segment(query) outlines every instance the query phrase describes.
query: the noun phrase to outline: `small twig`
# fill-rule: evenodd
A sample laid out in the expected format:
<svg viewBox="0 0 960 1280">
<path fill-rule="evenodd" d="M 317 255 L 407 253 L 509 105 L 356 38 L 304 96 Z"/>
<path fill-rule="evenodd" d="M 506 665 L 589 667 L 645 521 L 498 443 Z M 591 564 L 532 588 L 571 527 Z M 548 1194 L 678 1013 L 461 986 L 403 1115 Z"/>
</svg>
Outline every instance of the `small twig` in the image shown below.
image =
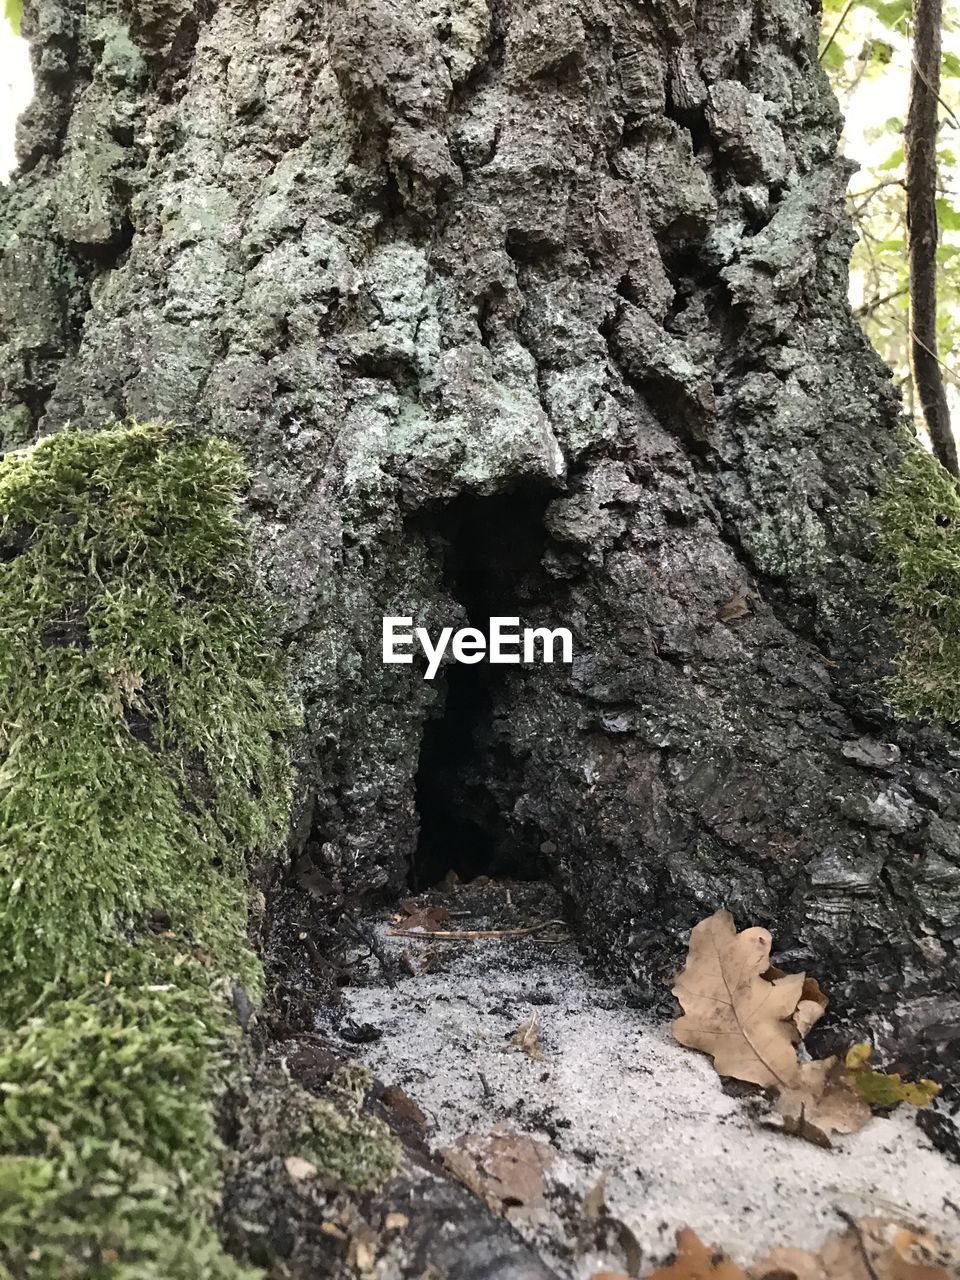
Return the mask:
<svg viewBox="0 0 960 1280">
<path fill-rule="evenodd" d="M 510 929 L 490 930 L 434 931 L 429 932 L 418 930 L 392 929 L 389 932 L 391 936 L 400 936 L 416 938 L 427 941 L 442 940 L 464 940 L 486 938 L 502 938 L 534 934 L 551 925 L 565 925 L 565 920 L 549 920 L 530 927 Z"/>
<path fill-rule="evenodd" d="M 482 1086 L 484 1094 L 487 1098 L 491 1098 L 495 1095 L 484 1074 L 481 1072 L 477 1073 Z"/>
</svg>

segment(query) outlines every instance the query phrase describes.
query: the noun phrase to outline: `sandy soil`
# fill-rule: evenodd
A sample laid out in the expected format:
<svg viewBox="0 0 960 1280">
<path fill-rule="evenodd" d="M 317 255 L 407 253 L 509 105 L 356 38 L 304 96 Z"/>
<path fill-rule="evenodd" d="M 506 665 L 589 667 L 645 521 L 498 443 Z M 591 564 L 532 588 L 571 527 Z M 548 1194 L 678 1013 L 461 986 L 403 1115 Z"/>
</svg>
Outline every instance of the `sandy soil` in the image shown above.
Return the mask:
<svg viewBox="0 0 960 1280">
<path fill-rule="evenodd" d="M 382 1034 L 357 1052 L 384 1082 L 400 1084 L 428 1115 L 427 1142 L 435 1150 L 469 1132 L 484 1134 L 500 1123 L 548 1143 L 560 1156 L 547 1174 L 545 1203 L 507 1211 L 518 1229 L 566 1279 L 586 1280 L 602 1265 L 645 1270 L 669 1256 L 677 1227 L 686 1225 L 745 1264 L 779 1244 L 816 1248 L 847 1213 L 901 1217 L 936 1230 L 950 1240 L 960 1235 L 960 1168 L 932 1149 L 905 1106 L 828 1151 L 775 1131 L 764 1098 L 729 1096 L 707 1058 L 676 1045 L 668 1027 L 637 1011 L 617 988 L 595 979 L 570 940 L 549 944 L 522 938 L 441 943 L 390 937 L 386 918 L 374 923 L 385 951 L 407 969 L 390 988 L 376 963 L 367 964 L 367 978 L 345 991 L 346 1035 L 356 1040 L 356 1024 L 368 1024 Z M 519 1025 L 537 1013 L 543 1062 L 509 1044 Z M 584 1218 L 583 1202 L 604 1174 L 607 1219 Z M 445 928 L 475 928 L 504 923 L 503 913 L 454 917 Z"/>
</svg>

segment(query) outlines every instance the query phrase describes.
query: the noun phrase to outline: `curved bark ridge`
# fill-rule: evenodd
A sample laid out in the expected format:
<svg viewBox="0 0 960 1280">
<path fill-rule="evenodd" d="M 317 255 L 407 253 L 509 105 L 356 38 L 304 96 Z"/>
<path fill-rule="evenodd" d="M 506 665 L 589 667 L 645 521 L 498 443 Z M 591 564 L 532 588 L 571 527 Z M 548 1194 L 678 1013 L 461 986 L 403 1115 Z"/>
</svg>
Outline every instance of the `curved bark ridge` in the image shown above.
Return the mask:
<svg viewBox="0 0 960 1280">
<path fill-rule="evenodd" d="M 862 974 L 881 975 L 891 1009 L 904 990 L 924 995 L 955 976 L 960 850 L 951 826 L 958 797 L 936 774 L 951 755 L 940 739 L 895 724 L 882 694 L 895 641 L 877 615 L 869 506 L 899 453 L 890 380 L 853 323 L 844 298 L 850 233 L 841 210 L 847 165 L 836 157 L 838 114 L 816 60 L 816 21 L 806 0 L 656 4 L 415 0 L 235 1 L 206 8 L 159 0 L 124 26 L 97 0 L 36 0 L 24 21 L 35 42 L 40 93 L 21 134 L 26 170 L 4 201 L 4 357 L 7 432 L 140 414 L 188 419 L 248 445 L 255 455 L 258 563 L 280 601 L 307 715 L 296 835 L 348 887 L 398 889 L 418 843 L 421 740 L 451 694 L 379 659 L 380 617 L 411 614 L 424 626 L 457 625 L 507 595 L 528 624 L 573 627 L 574 667 L 518 669 L 484 690 L 450 784 L 473 809 L 502 860 L 548 859 L 596 949 L 644 984 L 693 921 L 724 903 L 744 921 L 770 925 L 792 959 L 842 967 L 852 997 Z M 504 585 L 491 558 L 505 501 L 525 549 Z M 488 564 L 485 598 L 470 600 L 450 567 L 450 550 Z M 920 999 L 894 1025 L 892 1040 L 914 1037 L 943 1010 Z M 470 501 L 472 547 L 456 547 L 448 512 Z M 64 198 L 80 182 L 87 204 Z"/>
</svg>

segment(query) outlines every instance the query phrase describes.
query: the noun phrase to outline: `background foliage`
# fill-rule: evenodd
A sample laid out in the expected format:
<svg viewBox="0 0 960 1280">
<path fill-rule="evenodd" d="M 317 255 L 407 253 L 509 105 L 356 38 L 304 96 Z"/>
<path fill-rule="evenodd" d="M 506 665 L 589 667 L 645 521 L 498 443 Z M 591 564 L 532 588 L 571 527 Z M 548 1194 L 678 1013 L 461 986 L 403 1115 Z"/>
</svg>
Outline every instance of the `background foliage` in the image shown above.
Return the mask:
<svg viewBox="0 0 960 1280">
<path fill-rule="evenodd" d="M 862 165 L 850 183 L 849 206 L 858 236 L 851 263 L 851 295 L 854 308 L 869 338 L 893 369 L 908 409 L 920 427 L 909 371 L 909 297 L 903 132 L 907 107 L 911 61 L 911 1 L 900 0 L 825 0 L 820 58 L 833 83 L 847 123 L 843 149 Z M 960 384 L 955 357 L 960 337 L 960 19 L 949 3 L 945 8 L 941 96 L 942 107 L 938 154 L 940 178 L 937 207 L 941 238 L 938 254 L 940 268 L 938 326 L 941 356 L 955 430 L 960 419 Z"/>
</svg>

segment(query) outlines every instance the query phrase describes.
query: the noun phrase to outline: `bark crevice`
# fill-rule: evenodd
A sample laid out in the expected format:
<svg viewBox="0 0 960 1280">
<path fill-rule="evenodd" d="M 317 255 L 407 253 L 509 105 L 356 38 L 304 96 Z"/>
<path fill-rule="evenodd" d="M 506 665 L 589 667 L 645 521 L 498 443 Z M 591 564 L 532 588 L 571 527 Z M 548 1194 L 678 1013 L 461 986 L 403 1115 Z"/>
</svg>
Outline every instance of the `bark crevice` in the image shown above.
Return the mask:
<svg viewBox="0 0 960 1280">
<path fill-rule="evenodd" d="M 488 654 L 481 663 L 469 664 L 448 663 L 440 676 L 444 687 L 435 714 L 425 721 L 415 782 L 419 833 L 409 872 L 410 886 L 418 891 L 438 883 L 452 870 L 462 881 L 484 875 L 523 879 L 541 878 L 548 868 L 539 847 L 543 837 L 534 830 L 511 831 L 509 816 L 522 788 L 522 772 L 509 750 L 497 745 L 496 719 L 512 716 L 511 688 L 525 679 L 523 670 L 511 664 L 491 664 Z M 553 591 L 541 565 L 548 540 L 543 521 L 550 494 L 527 487 L 490 497 L 456 499 L 427 523 L 427 534 L 442 564 L 441 589 L 462 607 L 469 625 L 488 637 L 491 617 L 517 617 L 522 631 L 533 605 L 540 611 Z"/>
</svg>

